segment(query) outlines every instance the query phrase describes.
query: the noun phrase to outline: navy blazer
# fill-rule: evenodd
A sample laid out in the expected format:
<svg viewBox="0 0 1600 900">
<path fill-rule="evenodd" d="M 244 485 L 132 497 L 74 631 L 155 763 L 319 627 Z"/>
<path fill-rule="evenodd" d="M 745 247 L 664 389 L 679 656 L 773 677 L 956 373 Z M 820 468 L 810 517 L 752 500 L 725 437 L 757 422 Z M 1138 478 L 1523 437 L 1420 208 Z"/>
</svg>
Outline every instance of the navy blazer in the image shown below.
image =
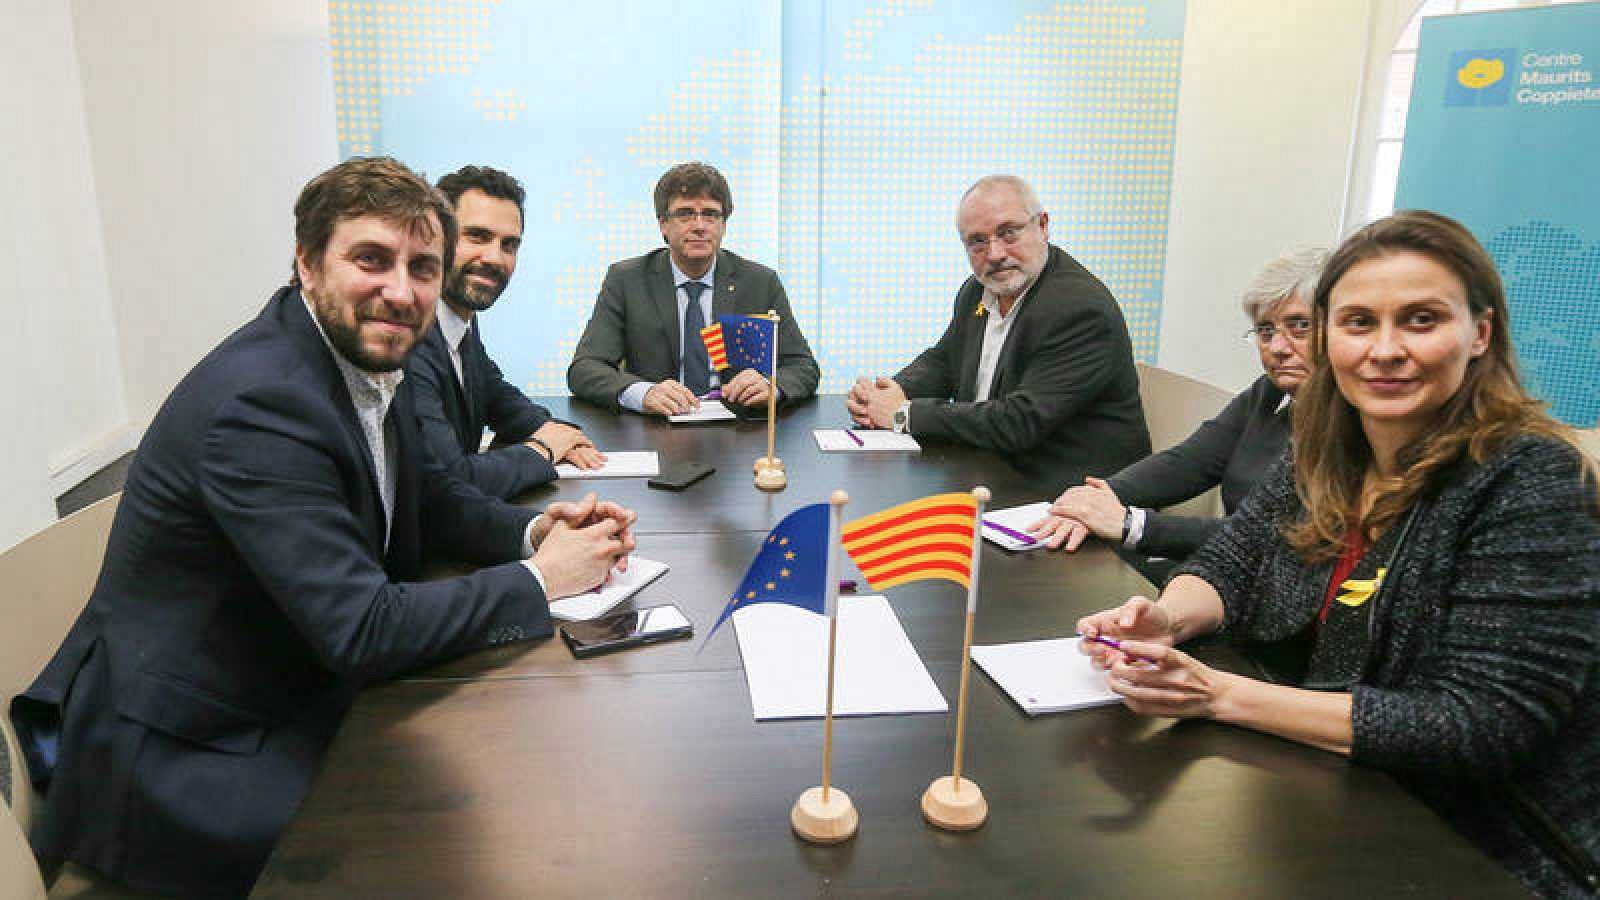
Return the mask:
<svg viewBox="0 0 1600 900">
<path fill-rule="evenodd" d="M 558 478 L 554 466 L 538 451 L 521 442 L 553 417 L 504 378 L 500 369 L 487 354 L 478 333 L 482 320 L 477 317 L 460 344 L 464 384 L 457 378 L 446 339 L 436 322 L 407 361 L 408 382 L 414 385 L 420 434 L 431 453 L 452 475 L 495 497 L 510 498 Z M 486 426 L 495 432 L 495 447 L 480 454 L 480 440 Z"/>
<path fill-rule="evenodd" d="M 1121 310 L 1106 287 L 1062 249 L 1051 245 L 1046 266 L 1020 306 L 995 365 L 989 400 L 975 403 L 977 374 L 987 322 L 981 283 L 970 276 L 956 295 L 951 321 L 940 340 L 894 377 L 910 400 L 910 431 L 915 437 L 955 441 L 996 451 L 1039 485 L 1039 495 L 1053 497 L 1090 474 L 1105 476 L 1149 454 L 1151 449 L 1140 397 L 1129 335 Z"/>
<path fill-rule="evenodd" d="M 532 511 L 494 501 L 444 473 L 424 452 L 408 387 L 403 381 L 387 417 L 397 471 L 394 513 L 388 531 L 369 452 L 347 388 L 297 289 L 283 288 L 261 313 L 204 358 L 174 390 L 149 427 L 131 467 L 94 593 L 62 646 L 28 691 L 11 705 L 34 781 L 46 794 L 33 845 L 44 858 L 75 860 L 136 888 L 188 896 L 245 894 L 299 801 L 357 688 L 487 644 L 551 633 L 547 604 L 536 579 L 517 560 Z M 493 566 L 464 577 L 419 583 L 424 546 Z"/>
</svg>

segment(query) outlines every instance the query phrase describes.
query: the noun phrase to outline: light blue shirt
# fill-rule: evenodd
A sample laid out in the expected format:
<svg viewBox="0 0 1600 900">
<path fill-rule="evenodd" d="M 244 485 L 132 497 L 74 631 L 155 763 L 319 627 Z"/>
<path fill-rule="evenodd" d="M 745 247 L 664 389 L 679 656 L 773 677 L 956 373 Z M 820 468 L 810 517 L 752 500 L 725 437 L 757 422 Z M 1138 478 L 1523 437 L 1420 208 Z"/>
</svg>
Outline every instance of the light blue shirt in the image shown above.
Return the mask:
<svg viewBox="0 0 1600 900">
<path fill-rule="evenodd" d="M 688 293 L 682 286 L 688 281 L 699 281 L 707 285 L 708 289 L 702 292 L 698 301 L 704 323 L 709 326 L 713 322 L 712 313 L 714 290 L 715 256 L 707 271 L 700 278 L 692 278 L 683 273 L 669 254 L 669 260 L 676 290 L 677 308 L 677 331 L 680 348 L 689 300 Z M 637 413 L 644 413 L 644 397 L 656 382 L 639 381 L 624 389 L 618 396 L 618 402 L 624 408 Z M 709 384 L 713 388 L 718 387 L 720 383 L 717 373 L 712 371 Z M 683 370 L 681 359 L 678 380 L 683 381 Z"/>
</svg>

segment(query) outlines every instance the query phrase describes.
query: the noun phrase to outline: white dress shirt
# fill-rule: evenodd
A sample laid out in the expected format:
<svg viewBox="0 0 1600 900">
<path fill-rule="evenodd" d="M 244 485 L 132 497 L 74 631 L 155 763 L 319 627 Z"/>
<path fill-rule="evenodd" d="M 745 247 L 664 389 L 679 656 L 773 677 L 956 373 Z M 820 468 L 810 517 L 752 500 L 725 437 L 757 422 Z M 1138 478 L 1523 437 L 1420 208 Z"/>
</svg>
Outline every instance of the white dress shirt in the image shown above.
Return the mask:
<svg viewBox="0 0 1600 900">
<path fill-rule="evenodd" d="M 464 380 L 460 349 L 460 345 L 473 324 L 473 320 L 461 318 L 448 303 L 441 300 L 438 304 L 436 316 L 441 335 L 445 339 L 457 378 L 458 386 L 464 386 Z"/>
<path fill-rule="evenodd" d="M 683 285 L 690 281 L 698 281 L 707 285 L 707 289 L 702 292 L 698 302 L 702 315 L 702 319 L 706 326 L 713 324 L 712 313 L 716 259 L 712 259 L 711 265 L 701 277 L 693 278 L 683 273 L 669 254 L 669 262 L 674 280 L 677 305 L 677 338 L 681 349 L 689 297 Z M 618 401 L 622 407 L 638 413 L 644 412 L 644 397 L 656 383 L 641 381 L 631 385 L 619 394 Z M 709 383 L 711 388 L 719 387 L 720 381 L 717 372 L 711 371 Z M 683 369 L 681 358 L 678 381 L 683 382 Z"/>
<path fill-rule="evenodd" d="M 301 295 L 310 316 L 339 370 L 356 411 L 374 463 L 376 477 L 385 514 L 385 550 L 391 530 L 396 486 L 396 450 L 387 444 L 384 433 L 384 422 L 397 390 L 404 377 L 404 369 L 381 373 L 366 372 L 349 361 L 331 344 L 319 318 L 307 298 Z M 547 589 L 542 574 L 531 559 L 535 551 L 532 542 L 533 527 L 542 516 L 530 521 L 524 535 L 522 552 L 524 565 L 536 580 L 542 592 Z M 438 308 L 442 311 L 448 308 L 441 302 Z M 461 370 L 457 359 L 458 379 Z"/>
<path fill-rule="evenodd" d="M 976 377 L 974 401 L 981 402 L 989 401 L 996 365 L 1012 326 L 1018 317 L 1020 308 L 1031 291 L 1031 283 L 1019 295 L 1011 307 L 1009 314 L 1001 315 L 999 300 L 986 289 L 980 304 L 986 311 L 986 320 Z"/>
</svg>

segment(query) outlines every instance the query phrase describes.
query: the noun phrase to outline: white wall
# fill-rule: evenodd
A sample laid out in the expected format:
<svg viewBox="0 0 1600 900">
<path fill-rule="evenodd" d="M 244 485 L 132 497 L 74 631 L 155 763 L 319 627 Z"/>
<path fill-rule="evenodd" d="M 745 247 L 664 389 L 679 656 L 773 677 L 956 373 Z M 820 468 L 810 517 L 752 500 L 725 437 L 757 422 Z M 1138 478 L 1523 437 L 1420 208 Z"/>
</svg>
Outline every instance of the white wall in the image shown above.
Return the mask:
<svg viewBox="0 0 1600 900">
<path fill-rule="evenodd" d="M 257 313 L 272 289 L 287 281 L 292 250 L 292 204 L 304 182 L 338 160 L 326 0 L 170 0 L 130 3 L 119 0 L 73 0 L 72 13 L 105 240 L 110 285 L 122 355 L 129 415 L 146 423 L 179 379 L 220 339 Z"/>
<path fill-rule="evenodd" d="M 1260 265 L 1296 243 L 1337 243 L 1346 207 L 1347 172 L 1368 153 L 1366 143 L 1351 139 L 1362 110 L 1365 83 L 1381 81 L 1381 67 L 1370 80 L 1364 76 L 1379 44 L 1385 59 L 1404 20 L 1415 0 L 1190 0 L 1184 43 L 1159 365 L 1237 391 L 1261 374 L 1255 352 L 1240 336 L 1249 327 L 1237 300 Z"/>
<path fill-rule="evenodd" d="M 99 216 L 68 8 L 54 0 L 0 0 L 0 130 L 0 266 L 7 351 L 0 356 L 0 420 L 7 435 L 0 445 L 0 548 L 9 546 L 55 519 L 50 468 L 69 465 L 85 449 L 117 433 L 127 420 L 119 354 L 107 282 Z"/>
</svg>

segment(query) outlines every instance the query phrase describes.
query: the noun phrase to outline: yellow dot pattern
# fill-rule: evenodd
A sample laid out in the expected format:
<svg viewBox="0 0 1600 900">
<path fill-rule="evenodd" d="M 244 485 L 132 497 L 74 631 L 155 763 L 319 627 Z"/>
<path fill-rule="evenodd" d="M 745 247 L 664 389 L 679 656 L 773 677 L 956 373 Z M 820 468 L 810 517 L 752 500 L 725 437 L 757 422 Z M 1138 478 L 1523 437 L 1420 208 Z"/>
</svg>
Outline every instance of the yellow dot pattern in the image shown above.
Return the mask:
<svg viewBox="0 0 1600 900">
<path fill-rule="evenodd" d="M 565 188 L 551 210 L 528 210 L 529 245 L 546 238 L 571 248 L 550 285 L 539 285 L 539 353 L 501 363 L 533 394 L 565 391 L 565 372 L 609 264 L 662 244 L 647 191 L 613 195 L 608 184 L 650 182 L 670 165 L 694 158 L 712 162 L 728 177 L 736 201 L 724 246 L 777 269 L 823 371 L 823 390 L 839 391 L 858 375 L 895 372 L 943 333 L 956 289 L 971 274 L 953 223 L 959 194 L 980 175 L 1007 171 L 1028 179 L 1050 215 L 1050 237 L 1104 281 L 1121 303 L 1139 359 L 1156 358 L 1181 46 L 1179 37 L 1149 37 L 1145 5 L 1131 0 L 1073 0 L 1012 20 L 1011 26 L 974 39 L 932 35 L 914 53 L 875 58 L 876 39 L 899 20 L 930 13 L 935 0 L 880 0 L 846 20 L 827 73 L 810 71 L 767 54 L 737 47 L 705 53 L 674 73 L 662 104 L 625 136 L 625 147 L 596 148 L 564 173 Z M 458 0 L 401 4 L 330 0 L 341 143 L 346 155 L 382 150 L 381 109 L 385 97 L 403 98 L 436 73 L 467 74 L 492 49 L 485 20 L 500 0 Z M 486 124 L 526 120 L 536 84 L 478 86 L 467 97 Z M 582 134 L 570 138 L 581 153 Z"/>
<path fill-rule="evenodd" d="M 465 74 L 494 48 L 486 36 L 488 15 L 501 0 L 437 0 L 433 2 L 378 2 L 374 0 L 329 0 L 330 47 L 335 91 L 338 135 L 342 157 L 382 152 L 382 109 L 385 98 L 411 96 L 433 76 L 444 74 Z M 485 118 L 512 118 L 526 106 L 484 107 Z"/>
</svg>

